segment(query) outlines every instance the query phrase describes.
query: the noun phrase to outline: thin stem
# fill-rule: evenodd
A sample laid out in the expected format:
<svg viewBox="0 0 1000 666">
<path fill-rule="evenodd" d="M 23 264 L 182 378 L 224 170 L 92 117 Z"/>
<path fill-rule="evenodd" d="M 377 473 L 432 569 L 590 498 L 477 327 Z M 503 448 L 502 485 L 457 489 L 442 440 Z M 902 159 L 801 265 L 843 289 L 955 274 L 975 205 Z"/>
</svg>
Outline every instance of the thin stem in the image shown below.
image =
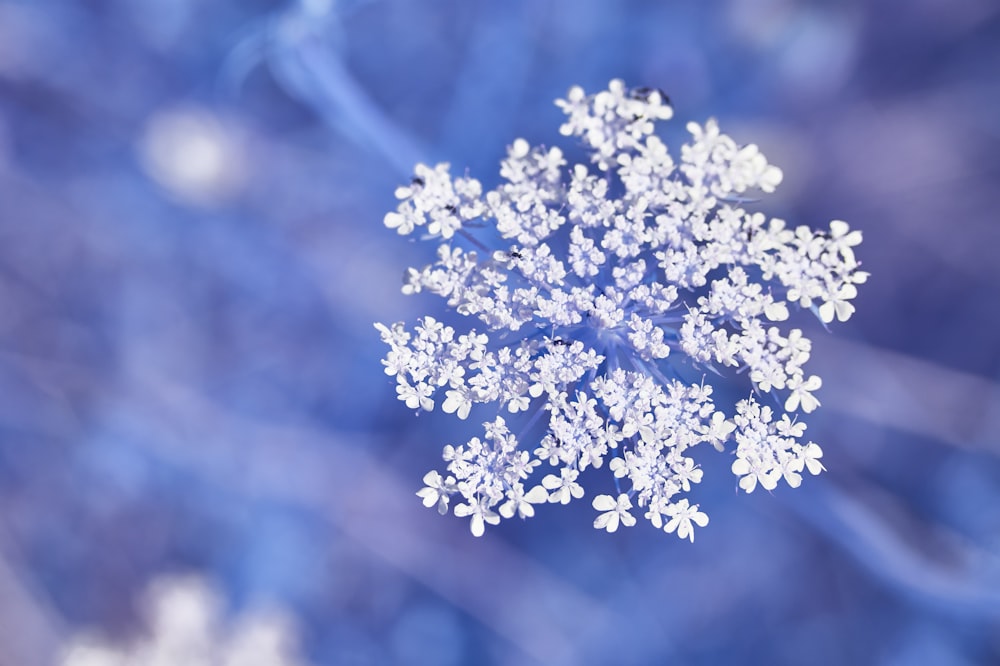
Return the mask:
<svg viewBox="0 0 1000 666">
<path fill-rule="evenodd" d="M 480 250 L 492 256 L 492 251 L 485 245 L 469 233 L 465 229 L 461 228 L 457 230 L 460 235 Z"/>
</svg>

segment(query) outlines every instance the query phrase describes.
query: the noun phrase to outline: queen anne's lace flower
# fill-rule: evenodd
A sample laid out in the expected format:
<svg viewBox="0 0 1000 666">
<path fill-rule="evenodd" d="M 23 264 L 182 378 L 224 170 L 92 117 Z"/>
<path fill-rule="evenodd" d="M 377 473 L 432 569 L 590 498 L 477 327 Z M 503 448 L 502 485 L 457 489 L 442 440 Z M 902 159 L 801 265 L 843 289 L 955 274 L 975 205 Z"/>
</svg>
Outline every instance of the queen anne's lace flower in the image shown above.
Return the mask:
<svg viewBox="0 0 1000 666">
<path fill-rule="evenodd" d="M 450 176 L 448 164 L 418 165 L 411 183 L 398 189 L 399 209 L 386 215 L 385 224 L 404 236 L 416 232 L 440 242 L 435 263 L 406 271 L 403 293 L 434 292 L 462 317 L 479 322 L 463 333 L 427 315 L 411 331 L 402 323 L 376 325 L 389 349 L 383 362 L 386 373 L 396 377 L 398 397 L 414 410 L 441 409 L 464 420 L 485 403 L 524 421 L 516 437 L 500 415 L 485 423 L 485 436 L 444 450 L 448 476 L 429 472 L 419 493 L 425 505 L 445 514 L 454 496 L 454 515 L 471 518 L 471 531 L 478 536 L 502 518 L 533 516 L 536 503 L 568 503 L 584 496 L 583 471 L 608 465 L 617 495 L 597 495 L 595 527 L 612 532 L 635 523 L 633 501 L 655 527 L 694 540 L 694 525 L 705 527 L 709 517 L 686 497 L 703 476 L 690 450 L 703 442 L 723 451 L 727 442 L 736 441 L 734 472 L 743 490 L 774 489 L 781 480 L 797 488 L 803 469 L 817 475 L 823 469 L 819 445 L 800 441 L 806 428 L 795 413 L 816 410 L 821 379 L 804 371 L 812 346 L 799 328 L 780 328 L 796 307 L 812 310 L 825 324 L 850 318 L 858 286 L 868 278 L 853 253 L 862 235 L 837 219 L 824 231 L 795 227 L 746 208 L 745 192 L 773 192 L 783 177 L 754 144 L 741 146 L 721 132 L 715 120 L 687 126 L 692 138 L 676 163 L 655 133 L 655 122 L 673 116 L 667 97 L 657 89 L 628 89 L 617 79 L 605 91 L 589 96 L 576 86 L 557 104 L 568 116 L 559 133 L 581 139 L 593 163 L 568 165 L 560 148 L 531 147 L 524 139 L 514 140 L 501 167 L 502 184 L 485 194 L 478 180 Z M 715 408 L 710 384 L 684 380 L 700 367 L 721 375 L 745 373 L 754 393 L 736 404 L 732 418 Z M 542 464 L 557 468 L 533 485 L 528 481 Z M 756 401 L 768 392 L 784 413 Z"/>
<path fill-rule="evenodd" d="M 95 633 L 87 632 L 74 636 L 63 648 L 58 663 L 62 666 L 303 666 L 307 663 L 299 656 L 297 629 L 291 617 L 275 610 L 243 613 L 230 621 L 225 621 L 221 600 L 207 582 L 198 578 L 171 578 L 157 579 L 150 588 L 147 600 L 147 622 L 142 636 L 130 641 L 111 641 Z"/>
<path fill-rule="evenodd" d="M 592 501 L 593 508 L 603 512 L 594 520 L 594 527 L 598 529 L 605 529 L 610 533 L 616 532 L 620 523 L 629 527 L 635 525 L 637 519 L 628 512 L 632 507 L 629 497 L 626 493 L 620 493 L 617 500 L 609 495 L 599 495 Z"/>
</svg>

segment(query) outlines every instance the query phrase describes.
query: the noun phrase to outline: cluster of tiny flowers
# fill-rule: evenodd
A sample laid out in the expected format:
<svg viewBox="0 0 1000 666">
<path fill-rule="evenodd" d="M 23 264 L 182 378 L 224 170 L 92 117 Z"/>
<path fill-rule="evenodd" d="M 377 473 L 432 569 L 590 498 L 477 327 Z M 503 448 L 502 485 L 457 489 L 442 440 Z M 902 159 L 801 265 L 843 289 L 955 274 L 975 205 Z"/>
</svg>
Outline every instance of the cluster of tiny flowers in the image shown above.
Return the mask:
<svg viewBox="0 0 1000 666">
<path fill-rule="evenodd" d="M 853 253 L 862 236 L 840 220 L 819 232 L 746 210 L 747 196 L 774 191 L 783 176 L 754 145 L 740 146 L 712 121 L 687 126 L 691 136 L 676 163 L 655 131 L 655 122 L 673 116 L 665 94 L 648 88 L 630 89 L 616 79 L 606 90 L 590 96 L 576 86 L 557 104 L 568 116 L 559 133 L 581 140 L 592 163 L 568 165 L 562 151 L 514 140 L 500 169 L 502 184 L 487 193 L 473 177 L 451 177 L 448 164 L 418 165 L 411 183 L 397 190 L 398 208 L 385 216 L 385 225 L 403 235 L 418 233 L 439 243 L 434 264 L 406 270 L 403 292 L 436 294 L 471 323 L 465 333 L 426 315 L 411 330 L 402 323 L 376 325 L 389 349 L 383 363 L 387 374 L 396 377 L 398 398 L 414 411 L 440 409 L 466 420 L 476 405 L 491 404 L 496 412 L 524 422 L 513 435 L 503 415 L 485 423 L 485 436 L 445 449 L 446 473 L 429 472 L 419 493 L 426 506 L 471 519 L 471 531 L 478 536 L 504 518 L 533 516 L 536 503 L 566 503 L 584 496 L 580 473 L 607 464 L 616 494 L 594 497 L 595 527 L 610 532 L 636 523 L 636 506 L 655 527 L 693 541 L 695 525 L 706 526 L 709 517 L 686 497 L 703 476 L 689 449 L 704 442 L 722 451 L 735 442 L 733 471 L 744 491 L 775 488 L 781 479 L 797 488 L 803 470 L 822 472 L 820 446 L 802 440 L 806 426 L 797 416 L 817 409 L 821 378 L 805 372 L 812 345 L 800 329 L 781 330 L 792 308 L 810 309 L 825 324 L 850 318 L 857 286 L 868 278 Z M 704 371 L 720 376 L 746 374 L 750 396 L 735 405 L 732 417 L 716 407 Z M 539 467 L 550 469 L 537 484 L 530 482 Z M 701 374 L 698 383 L 684 382 L 684 375 Z M 758 402 L 766 397 L 784 414 Z"/>
<path fill-rule="evenodd" d="M 65 647 L 59 663 L 63 666 L 305 666 L 297 655 L 295 634 L 291 621 L 275 612 L 242 615 L 230 624 L 221 622 L 221 603 L 208 584 L 197 578 L 164 578 L 152 584 L 147 600 L 149 615 L 145 635 L 137 640 L 122 642 L 110 641 L 93 634 L 82 634 L 73 638 Z"/>
</svg>

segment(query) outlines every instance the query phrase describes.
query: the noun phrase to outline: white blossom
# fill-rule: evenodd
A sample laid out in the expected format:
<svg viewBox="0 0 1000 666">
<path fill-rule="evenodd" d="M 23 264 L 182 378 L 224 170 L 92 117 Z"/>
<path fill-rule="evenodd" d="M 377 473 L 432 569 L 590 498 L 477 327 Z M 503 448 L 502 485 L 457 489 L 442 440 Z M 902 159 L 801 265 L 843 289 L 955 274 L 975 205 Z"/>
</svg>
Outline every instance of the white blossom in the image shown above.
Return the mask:
<svg viewBox="0 0 1000 666">
<path fill-rule="evenodd" d="M 693 544 L 694 538 L 693 524 L 704 528 L 710 520 L 706 513 L 699 511 L 699 505 L 689 505 L 688 499 L 683 499 L 667 508 L 666 513 L 671 519 L 662 527 L 666 533 L 673 533 L 676 529 L 676 533 L 679 538 L 688 538 Z"/>
<path fill-rule="evenodd" d="M 579 472 L 571 467 L 562 467 L 558 477 L 552 474 L 546 475 L 542 480 L 543 487 L 549 490 L 548 501 L 564 504 L 568 504 L 573 498 L 578 499 L 584 496 L 584 490 L 582 486 L 576 482 Z"/>
<path fill-rule="evenodd" d="M 686 125 L 691 138 L 673 154 L 656 132 L 656 124 L 674 114 L 665 94 L 653 88 L 629 88 L 618 79 L 592 96 L 575 86 L 557 104 L 567 116 L 559 134 L 581 141 L 590 163 L 569 164 L 561 148 L 534 146 L 521 137 L 510 143 L 500 169 L 501 184 L 488 191 L 474 178 L 451 176 L 449 164 L 417 165 L 412 181 L 395 192 L 400 204 L 384 218 L 386 226 L 404 235 L 418 232 L 438 243 L 434 263 L 405 270 L 403 293 L 439 295 L 458 317 L 447 324 L 427 315 L 412 326 L 375 324 L 388 350 L 382 364 L 396 380 L 398 398 L 411 409 L 430 412 L 436 407 L 463 420 L 485 413 L 484 434 L 444 449 L 446 473 L 429 472 L 418 495 L 427 507 L 469 518 L 473 535 L 503 519 L 532 517 L 538 504 L 565 504 L 584 496 L 588 468 L 603 469 L 623 489 L 594 498 L 595 527 L 611 531 L 635 521 L 629 510 L 637 505 L 654 526 L 690 539 L 709 519 L 689 499 L 703 478 L 696 447 L 703 443 L 735 455 L 731 467 L 743 491 L 801 485 L 803 472 L 823 472 L 821 447 L 801 441 L 807 425 L 793 415 L 817 410 L 822 379 L 806 370 L 812 347 L 802 328 L 785 325 L 810 311 L 825 324 L 851 318 L 859 286 L 868 280 L 855 254 L 863 235 L 839 219 L 820 231 L 767 216 L 750 203 L 779 186 L 783 176 L 755 144 L 741 145 L 723 132 L 715 119 Z M 742 382 L 755 393 L 727 409 L 714 403 L 708 377 Z M 755 398 L 770 393 L 778 413 Z M 516 438 L 499 412 L 516 422 Z"/>
<path fill-rule="evenodd" d="M 617 531 L 619 524 L 630 527 L 635 525 L 637 519 L 628 512 L 633 507 L 627 494 L 621 493 L 616 499 L 608 495 L 599 495 L 594 498 L 592 505 L 595 510 L 603 512 L 594 520 L 594 527 L 598 529 L 605 529 L 609 534 Z"/>
<path fill-rule="evenodd" d="M 416 493 L 423 499 L 424 506 L 429 508 L 436 506 L 439 513 L 443 515 L 447 513 L 450 496 L 455 490 L 455 479 L 450 477 L 446 480 L 436 471 L 430 471 L 424 476 L 423 480 L 425 487 Z"/>
<path fill-rule="evenodd" d="M 94 632 L 83 633 L 72 638 L 61 650 L 59 666 L 248 666 L 304 666 L 306 662 L 299 655 L 296 627 L 290 616 L 275 609 L 259 610 L 245 612 L 225 622 L 221 600 L 216 591 L 201 578 L 176 576 L 157 579 L 150 587 L 146 596 L 144 624 L 135 639 L 110 640 Z"/>
<path fill-rule="evenodd" d="M 488 498 L 471 498 L 468 503 L 459 504 L 455 507 L 454 514 L 459 517 L 467 517 L 471 516 L 470 530 L 473 535 L 479 537 L 484 534 L 486 522 L 492 525 L 500 524 L 500 516 L 493 512 L 490 507 Z"/>
<path fill-rule="evenodd" d="M 803 375 L 799 374 L 791 378 L 788 383 L 790 394 L 785 403 L 784 407 L 786 411 L 792 412 L 798 409 L 800 405 L 803 411 L 807 413 L 814 411 L 819 405 L 819 401 L 811 394 L 822 386 L 822 379 L 816 375 L 810 376 L 807 380 L 803 380 Z"/>
</svg>

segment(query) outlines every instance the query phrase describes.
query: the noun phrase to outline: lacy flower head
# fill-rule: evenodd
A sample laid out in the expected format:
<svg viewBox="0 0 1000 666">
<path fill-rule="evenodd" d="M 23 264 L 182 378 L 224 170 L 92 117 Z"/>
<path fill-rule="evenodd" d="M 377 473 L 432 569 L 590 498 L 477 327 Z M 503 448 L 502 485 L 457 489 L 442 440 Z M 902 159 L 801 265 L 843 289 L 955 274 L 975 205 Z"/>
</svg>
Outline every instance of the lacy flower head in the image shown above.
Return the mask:
<svg viewBox="0 0 1000 666">
<path fill-rule="evenodd" d="M 811 341 L 787 323 L 793 310 L 808 309 L 825 324 L 850 318 L 857 287 L 868 278 L 853 253 L 862 236 L 838 219 L 822 230 L 790 225 L 749 208 L 761 194 L 773 192 L 783 177 L 754 144 L 742 146 L 721 132 L 716 120 L 688 124 L 689 139 L 675 158 L 655 132 L 657 122 L 671 119 L 672 109 L 662 91 L 628 87 L 617 79 L 606 90 L 590 96 L 577 86 L 555 104 L 568 116 L 558 131 L 582 142 L 590 163 L 569 164 L 562 151 L 514 139 L 500 168 L 501 184 L 488 193 L 473 177 L 451 175 L 448 164 L 417 165 L 411 183 L 397 189 L 398 208 L 384 217 L 387 228 L 437 243 L 435 262 L 405 271 L 403 292 L 437 294 L 458 315 L 459 329 L 427 315 L 414 324 L 375 324 L 386 346 L 385 373 L 396 377 L 398 398 L 412 410 L 435 410 L 482 423 L 483 430 L 465 442 L 444 446 L 445 470 L 427 472 L 418 495 L 427 507 L 469 519 L 474 536 L 505 518 L 534 516 L 537 504 L 571 502 L 585 497 L 581 474 L 589 468 L 604 468 L 585 476 L 606 491 L 593 497 L 594 527 L 612 532 L 643 517 L 655 527 L 693 541 L 695 529 L 709 522 L 695 499 L 704 472 L 692 457 L 692 449 L 705 443 L 732 456 L 731 469 L 743 491 L 801 485 L 803 472 L 821 473 L 822 449 L 807 439 L 801 415 L 818 409 L 821 378 L 807 371 Z M 745 382 L 746 398 L 722 407 L 713 401 L 713 380 Z"/>
<path fill-rule="evenodd" d="M 89 632 L 75 636 L 64 646 L 59 666 L 306 666 L 298 656 L 297 630 L 290 617 L 276 610 L 246 612 L 227 622 L 223 616 L 222 600 L 206 581 L 193 577 L 169 577 L 156 580 L 149 588 L 145 605 L 147 625 L 141 637 L 129 641 L 113 642 Z"/>
</svg>

